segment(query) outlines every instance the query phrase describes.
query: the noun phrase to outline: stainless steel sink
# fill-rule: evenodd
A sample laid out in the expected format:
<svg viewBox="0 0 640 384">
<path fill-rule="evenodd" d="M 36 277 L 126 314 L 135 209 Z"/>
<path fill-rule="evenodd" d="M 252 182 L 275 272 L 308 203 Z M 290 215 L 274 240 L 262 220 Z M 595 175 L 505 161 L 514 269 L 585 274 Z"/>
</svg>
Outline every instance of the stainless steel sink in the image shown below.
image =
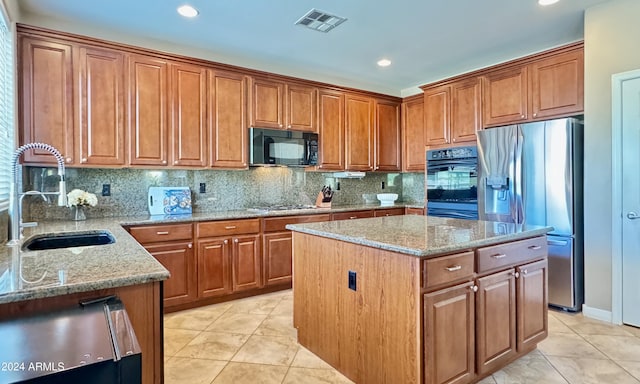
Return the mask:
<svg viewBox="0 0 640 384">
<path fill-rule="evenodd" d="M 64 248 L 110 244 L 115 243 L 115 239 L 109 231 L 104 230 L 100 231 L 72 232 L 67 233 L 36 235 L 31 237 L 24 242 L 22 246 L 22 250 L 43 250 Z"/>
</svg>

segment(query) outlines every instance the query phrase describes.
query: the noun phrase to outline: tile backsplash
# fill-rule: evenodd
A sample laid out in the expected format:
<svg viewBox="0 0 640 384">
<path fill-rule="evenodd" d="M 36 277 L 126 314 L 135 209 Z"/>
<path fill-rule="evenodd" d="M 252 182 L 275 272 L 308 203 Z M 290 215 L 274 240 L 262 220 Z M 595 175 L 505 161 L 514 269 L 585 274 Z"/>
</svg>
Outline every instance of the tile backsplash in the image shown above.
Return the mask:
<svg viewBox="0 0 640 384">
<path fill-rule="evenodd" d="M 335 179 L 331 173 L 315 172 L 306 172 L 302 169 L 278 167 L 259 167 L 241 171 L 199 170 L 153 170 L 131 169 L 66 169 L 67 191 L 77 188 L 96 194 L 98 198 L 98 206 L 85 209 L 87 217 L 102 217 L 144 215 L 148 213 L 147 202 L 147 191 L 150 186 L 186 186 L 191 188 L 193 211 L 200 212 L 241 209 L 278 204 L 314 204 L 317 195 L 323 185 L 330 185 L 335 191 L 333 205 L 364 204 L 362 194 L 389 193 L 399 193 L 399 201 L 422 205 L 424 200 L 424 173 L 367 173 L 363 179 Z M 24 210 L 30 220 L 59 219 L 70 218 L 71 209 L 45 203 L 37 196 L 27 196 L 24 202 Z M 57 176 L 55 168 L 27 167 L 24 176 L 25 190 L 51 191 L 57 189 Z M 101 196 L 102 184 L 110 184 L 112 196 Z M 206 185 L 206 193 L 199 193 L 201 183 Z"/>
</svg>

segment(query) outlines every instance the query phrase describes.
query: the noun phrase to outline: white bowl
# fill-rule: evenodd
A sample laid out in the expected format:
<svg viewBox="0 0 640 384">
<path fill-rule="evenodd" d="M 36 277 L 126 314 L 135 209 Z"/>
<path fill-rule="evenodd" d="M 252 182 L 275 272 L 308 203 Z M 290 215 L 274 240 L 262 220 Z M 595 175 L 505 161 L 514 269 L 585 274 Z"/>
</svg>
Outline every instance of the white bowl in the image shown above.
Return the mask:
<svg viewBox="0 0 640 384">
<path fill-rule="evenodd" d="M 394 201 L 398 199 L 398 194 L 392 193 L 379 193 L 381 194 L 377 194 L 377 199 L 381 201 L 381 206 L 392 206 L 394 205 Z"/>
</svg>

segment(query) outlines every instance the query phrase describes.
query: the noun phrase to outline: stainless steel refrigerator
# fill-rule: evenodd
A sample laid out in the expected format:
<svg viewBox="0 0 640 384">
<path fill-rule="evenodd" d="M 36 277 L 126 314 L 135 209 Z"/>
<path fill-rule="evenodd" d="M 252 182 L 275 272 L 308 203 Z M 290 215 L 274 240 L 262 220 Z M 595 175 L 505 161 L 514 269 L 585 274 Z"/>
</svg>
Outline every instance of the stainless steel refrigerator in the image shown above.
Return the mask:
<svg viewBox="0 0 640 384">
<path fill-rule="evenodd" d="M 583 172 L 583 123 L 575 117 L 486 129 L 478 133 L 478 207 L 480 220 L 554 226 L 554 230 L 547 235 L 549 253 L 548 266 L 549 304 L 571 311 L 579 311 L 584 301 L 583 242 L 583 192 L 582 188 Z"/>
</svg>

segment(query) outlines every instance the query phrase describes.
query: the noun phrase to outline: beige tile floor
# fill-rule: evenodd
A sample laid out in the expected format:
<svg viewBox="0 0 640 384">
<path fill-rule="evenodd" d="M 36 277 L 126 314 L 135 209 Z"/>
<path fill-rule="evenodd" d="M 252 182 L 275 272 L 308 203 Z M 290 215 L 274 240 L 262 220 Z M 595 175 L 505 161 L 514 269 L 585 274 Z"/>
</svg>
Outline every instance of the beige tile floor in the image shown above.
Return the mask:
<svg viewBox="0 0 640 384">
<path fill-rule="evenodd" d="M 296 342 L 296 333 L 292 325 L 292 292 L 289 290 L 165 315 L 165 384 L 286 384 L 347 383 L 351 382 Z M 549 337 L 534 351 L 480 382 L 482 384 L 527 384 L 531 383 L 548 384 L 615 384 L 640 383 L 640 329 L 626 326 L 617 326 L 584 317 L 580 314 L 571 314 L 549 310 Z"/>
</svg>

